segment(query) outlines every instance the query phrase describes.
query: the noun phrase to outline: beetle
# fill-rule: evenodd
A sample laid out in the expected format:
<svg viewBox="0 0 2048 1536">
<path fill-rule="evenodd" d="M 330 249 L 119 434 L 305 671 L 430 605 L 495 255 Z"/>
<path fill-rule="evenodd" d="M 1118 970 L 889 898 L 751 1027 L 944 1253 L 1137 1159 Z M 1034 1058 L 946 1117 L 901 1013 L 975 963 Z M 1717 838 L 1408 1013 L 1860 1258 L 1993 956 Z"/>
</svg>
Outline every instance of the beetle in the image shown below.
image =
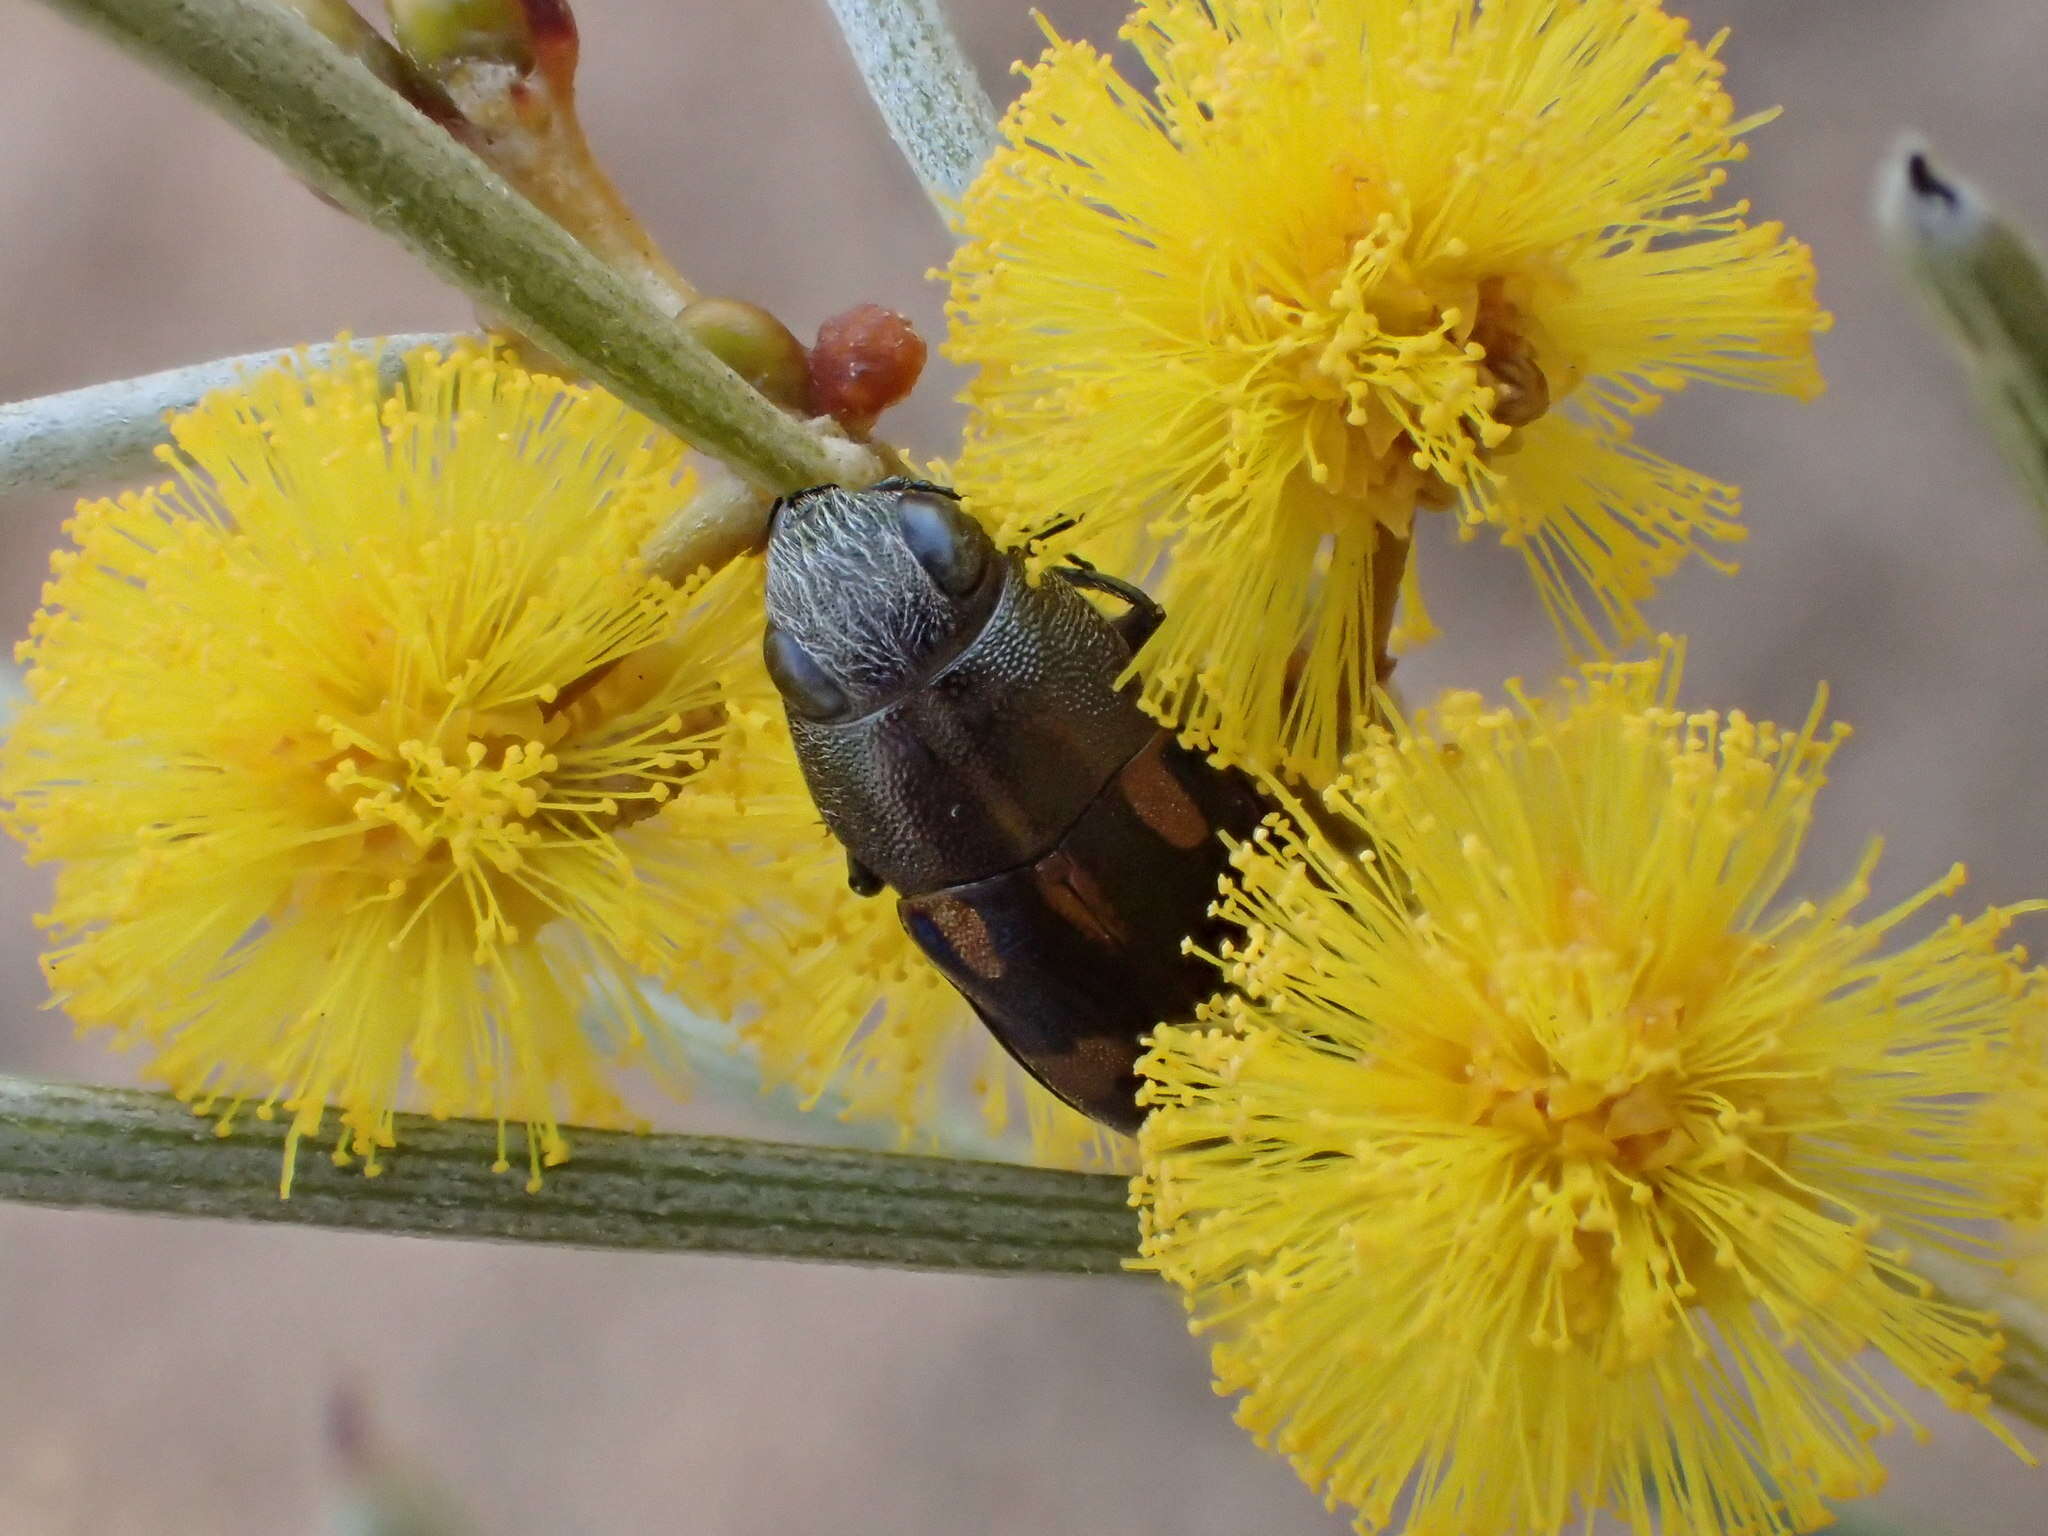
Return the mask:
<svg viewBox="0 0 2048 1536">
<path fill-rule="evenodd" d="M 1214 966 L 1185 950 L 1189 937 L 1213 947 L 1219 922 L 1210 912 L 1229 855 L 1220 834 L 1248 838 L 1267 808 L 1249 780 L 1182 747 L 1116 681 L 1165 614 L 1142 590 L 1079 562 L 1053 567 L 1034 585 L 1018 552 L 1000 550 L 947 487 L 895 477 L 862 491 L 824 485 L 783 497 L 774 508 L 767 550 L 765 661 L 785 706 L 800 768 L 823 821 L 846 850 L 851 888 L 865 897 L 893 888 L 904 928 L 1023 1068 L 1068 1105 L 1126 1134 L 1137 1129 L 1140 1039 L 1161 1022 L 1187 1020 L 1219 984 Z M 1082 594 L 1101 592 L 1123 606 L 1112 618 Z"/>
</svg>

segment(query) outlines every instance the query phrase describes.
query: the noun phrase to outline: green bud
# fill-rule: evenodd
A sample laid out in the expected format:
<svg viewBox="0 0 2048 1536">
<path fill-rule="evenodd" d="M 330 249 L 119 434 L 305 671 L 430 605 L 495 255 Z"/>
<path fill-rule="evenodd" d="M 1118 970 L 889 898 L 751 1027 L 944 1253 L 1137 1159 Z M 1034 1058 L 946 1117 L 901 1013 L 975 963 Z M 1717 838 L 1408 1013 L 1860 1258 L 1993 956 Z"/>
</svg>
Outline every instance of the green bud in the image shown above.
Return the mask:
<svg viewBox="0 0 2048 1536">
<path fill-rule="evenodd" d="M 758 305 L 727 298 L 702 298 L 685 306 L 677 321 L 705 347 L 762 394 L 787 410 L 808 416 L 811 409 L 810 375 L 805 346 L 774 315 Z"/>
<path fill-rule="evenodd" d="M 365 66 L 375 77 L 436 122 L 448 125 L 458 121 L 457 111 L 439 84 L 419 73 L 410 61 L 345 0 L 282 0 L 284 4 L 308 22 L 341 52 Z"/>
<path fill-rule="evenodd" d="M 511 66 L 524 73 L 535 64 L 534 38 L 522 0 L 386 0 L 393 31 L 404 52 L 420 66 L 438 75 L 465 64 L 485 62 Z"/>
<path fill-rule="evenodd" d="M 574 85 L 580 49 L 577 25 L 567 0 L 385 0 L 393 27 L 411 67 L 431 78 L 456 110 L 450 130 L 530 201 L 641 290 L 664 314 L 674 315 L 696 292 L 664 258 L 591 152 L 575 108 Z"/>
</svg>

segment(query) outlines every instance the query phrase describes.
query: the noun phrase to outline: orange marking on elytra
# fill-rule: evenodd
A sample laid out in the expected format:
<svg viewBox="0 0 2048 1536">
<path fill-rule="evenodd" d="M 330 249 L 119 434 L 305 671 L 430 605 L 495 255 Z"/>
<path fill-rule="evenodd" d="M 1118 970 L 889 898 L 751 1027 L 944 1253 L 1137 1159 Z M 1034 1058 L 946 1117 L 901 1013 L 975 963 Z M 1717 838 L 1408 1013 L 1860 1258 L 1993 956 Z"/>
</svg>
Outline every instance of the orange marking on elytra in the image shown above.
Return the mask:
<svg viewBox="0 0 2048 1536">
<path fill-rule="evenodd" d="M 1032 870 L 1033 882 L 1047 903 L 1082 936 L 1107 948 L 1128 943 L 1129 931 L 1117 918 L 1113 906 L 1094 878 L 1067 853 L 1057 850 L 1041 860 Z"/>
<path fill-rule="evenodd" d="M 930 902 L 926 909 L 959 959 L 976 975 L 985 980 L 994 980 L 1003 976 L 1006 966 L 1003 957 L 993 941 L 983 917 L 970 903 L 952 897 L 940 896 Z"/>
<path fill-rule="evenodd" d="M 1177 780 L 1162 759 L 1166 741 L 1163 734 L 1122 769 L 1118 782 L 1128 804 L 1146 827 L 1176 849 L 1188 850 L 1201 846 L 1214 831 L 1200 805 Z"/>
</svg>

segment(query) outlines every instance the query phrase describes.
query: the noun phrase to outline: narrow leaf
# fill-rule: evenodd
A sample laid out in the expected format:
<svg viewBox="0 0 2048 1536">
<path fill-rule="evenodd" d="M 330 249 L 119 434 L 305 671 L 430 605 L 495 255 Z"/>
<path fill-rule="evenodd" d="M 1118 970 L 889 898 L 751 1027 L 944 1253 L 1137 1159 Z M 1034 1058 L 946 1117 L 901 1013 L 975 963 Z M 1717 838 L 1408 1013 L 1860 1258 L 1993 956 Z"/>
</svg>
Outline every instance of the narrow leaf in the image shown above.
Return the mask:
<svg viewBox="0 0 2048 1536">
<path fill-rule="evenodd" d="M 1919 140 L 1905 140 L 1880 171 L 1876 216 L 1883 236 L 1955 345 L 2003 454 L 2048 519 L 2048 284 L 2037 252 L 1977 188 L 1937 167 Z"/>
<path fill-rule="evenodd" d="M 159 467 L 154 450 L 170 440 L 163 421 L 166 413 L 189 409 L 205 395 L 255 373 L 303 356 L 311 366 L 320 367 L 344 353 L 377 353 L 388 385 L 399 377 L 398 357 L 417 346 L 451 344 L 453 336 L 437 333 L 415 333 L 353 342 L 247 354 L 0 406 L 0 492 L 71 489 L 96 483 L 137 478 Z"/>
<path fill-rule="evenodd" d="M 828 0 L 866 85 L 899 148 L 942 215 L 949 214 L 997 144 L 997 113 L 945 18 L 942 0 Z"/>
<path fill-rule="evenodd" d="M 537 1194 L 524 1191 L 525 1172 L 493 1173 L 500 1131 L 494 1124 L 404 1117 L 376 1178 L 303 1155 L 289 1200 L 276 1194 L 283 1127 L 245 1120 L 228 1136 L 167 1095 L 0 1078 L 0 1200 L 430 1236 L 657 1252 L 697 1252 L 983 1273 L 1116 1274 L 1137 1246 L 1136 1224 L 1122 1178 L 996 1164 L 715 1137 L 573 1131 L 571 1161 L 551 1170 Z"/>
</svg>

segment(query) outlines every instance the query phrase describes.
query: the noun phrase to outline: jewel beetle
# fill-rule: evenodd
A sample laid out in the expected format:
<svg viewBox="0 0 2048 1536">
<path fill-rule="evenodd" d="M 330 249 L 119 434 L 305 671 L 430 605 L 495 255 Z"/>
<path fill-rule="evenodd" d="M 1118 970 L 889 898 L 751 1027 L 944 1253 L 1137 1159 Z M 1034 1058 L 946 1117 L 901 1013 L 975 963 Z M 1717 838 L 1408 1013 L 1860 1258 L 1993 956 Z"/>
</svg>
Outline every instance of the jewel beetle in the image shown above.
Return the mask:
<svg viewBox="0 0 2048 1536">
<path fill-rule="evenodd" d="M 802 773 L 823 820 L 847 852 L 850 885 L 865 897 L 893 888 L 907 934 L 958 989 L 1003 1046 L 1054 1095 L 1100 1122 L 1131 1133 L 1142 1117 L 1135 1100 L 1140 1039 L 1162 1021 L 1187 1020 L 1218 984 L 1214 966 L 1184 952 L 1184 939 L 1214 935 L 1209 909 L 1228 858 L 1220 833 L 1249 837 L 1267 808 L 1247 778 L 1184 749 L 1115 683 L 1164 612 L 1139 589 L 1077 562 L 1030 583 L 1019 553 L 1001 551 L 944 486 L 893 478 L 862 491 L 824 485 L 785 497 L 775 506 L 767 552 L 765 659 L 786 710 Z M 1112 619 L 1082 593 L 1102 592 L 1123 606 Z"/>
</svg>

